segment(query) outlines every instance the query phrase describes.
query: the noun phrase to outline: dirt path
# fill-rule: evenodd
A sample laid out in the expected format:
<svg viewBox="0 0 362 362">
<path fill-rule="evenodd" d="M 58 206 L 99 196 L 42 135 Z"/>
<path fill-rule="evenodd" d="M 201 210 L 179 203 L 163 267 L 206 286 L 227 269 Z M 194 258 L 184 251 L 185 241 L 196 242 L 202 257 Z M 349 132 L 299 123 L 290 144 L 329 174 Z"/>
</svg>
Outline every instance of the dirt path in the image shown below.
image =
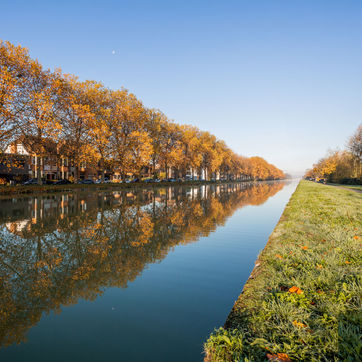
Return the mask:
<svg viewBox="0 0 362 362">
<path fill-rule="evenodd" d="M 347 186 L 343 186 L 331 184 L 327 184 L 328 186 L 332 186 L 337 188 L 350 190 L 353 191 L 360 193 L 362 193 L 362 188 L 360 189 L 352 188 Z"/>
</svg>

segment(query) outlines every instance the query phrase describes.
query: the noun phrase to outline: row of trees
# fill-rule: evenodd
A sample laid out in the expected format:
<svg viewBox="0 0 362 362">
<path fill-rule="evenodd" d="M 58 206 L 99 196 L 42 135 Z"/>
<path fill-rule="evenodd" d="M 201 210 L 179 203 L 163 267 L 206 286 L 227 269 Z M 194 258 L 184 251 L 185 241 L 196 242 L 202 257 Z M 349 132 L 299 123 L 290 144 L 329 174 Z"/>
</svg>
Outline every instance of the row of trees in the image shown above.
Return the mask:
<svg viewBox="0 0 362 362">
<path fill-rule="evenodd" d="M 155 175 L 162 170 L 169 176 L 172 169 L 177 176 L 185 176 L 190 169 L 194 175 L 202 175 L 207 179 L 221 175 L 228 177 L 248 176 L 254 179 L 279 179 L 285 176 L 282 171 L 259 157 L 246 158 L 236 154 L 221 140 L 209 133 L 192 126 L 177 124 L 170 120 L 159 110 L 146 108 L 139 99 L 125 89 L 112 90 L 95 81 L 79 81 L 76 76 L 64 74 L 59 70 L 52 71 L 44 69 L 38 61 L 30 58 L 27 49 L 0 40 L 0 149 L 2 153 L 11 142 L 21 137 L 32 154 L 42 157 L 47 156 L 46 144 L 50 139 L 56 143 L 58 156 L 69 158 L 77 171 L 75 177 L 79 174 L 80 165 L 84 163 L 96 165 L 103 177 L 105 169 L 116 170 L 124 177 L 128 172 L 138 176 L 146 166 Z M 40 163 L 38 163 L 38 175 L 40 179 Z"/>
<path fill-rule="evenodd" d="M 340 151 L 329 151 L 328 155 L 320 160 L 315 164 L 314 164 L 312 169 L 306 171 L 305 177 L 314 179 L 321 178 L 326 179 L 331 182 L 342 183 L 358 183 L 362 184 L 362 123 L 358 128 L 353 136 L 349 139 L 346 150 Z"/>
</svg>

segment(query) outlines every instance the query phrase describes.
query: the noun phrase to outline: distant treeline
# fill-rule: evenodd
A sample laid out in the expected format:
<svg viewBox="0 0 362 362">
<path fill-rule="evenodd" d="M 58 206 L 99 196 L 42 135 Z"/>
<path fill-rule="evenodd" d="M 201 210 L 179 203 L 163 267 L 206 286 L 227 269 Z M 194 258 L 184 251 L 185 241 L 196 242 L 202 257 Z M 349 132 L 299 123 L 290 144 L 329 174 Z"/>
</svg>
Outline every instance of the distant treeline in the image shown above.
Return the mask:
<svg viewBox="0 0 362 362">
<path fill-rule="evenodd" d="M 31 154 L 41 158 L 49 155 L 49 141 L 56 145 L 56 152 L 58 159 L 67 158 L 78 171 L 85 164 L 95 166 L 103 176 L 106 169 L 116 171 L 123 177 L 128 174 L 140 175 L 145 169 L 156 176 L 163 172 L 168 178 L 171 173 L 183 178 L 187 173 L 207 179 L 223 177 L 232 178 L 246 177 L 260 180 L 285 178 L 284 172 L 259 157 L 248 158 L 235 154 L 224 142 L 208 132 L 202 131 L 193 126 L 177 124 L 167 118 L 161 111 L 145 107 L 140 100 L 126 89 L 112 90 L 95 81 L 79 81 L 76 76 L 64 74 L 59 70 L 52 71 L 43 69 L 42 65 L 36 60 L 31 59 L 26 48 L 15 46 L 9 42 L 0 40 L 0 152 L 3 156 L 6 148 L 20 138 Z M 41 165 L 38 161 L 38 177 L 40 177 Z"/>
<path fill-rule="evenodd" d="M 320 160 L 315 164 L 314 164 L 312 169 L 308 170 L 305 175 L 306 178 L 319 179 L 325 179 L 330 182 L 339 183 L 362 184 L 362 123 L 358 128 L 353 136 L 349 139 L 346 150 L 340 151 L 330 151 L 328 155 Z"/>
</svg>

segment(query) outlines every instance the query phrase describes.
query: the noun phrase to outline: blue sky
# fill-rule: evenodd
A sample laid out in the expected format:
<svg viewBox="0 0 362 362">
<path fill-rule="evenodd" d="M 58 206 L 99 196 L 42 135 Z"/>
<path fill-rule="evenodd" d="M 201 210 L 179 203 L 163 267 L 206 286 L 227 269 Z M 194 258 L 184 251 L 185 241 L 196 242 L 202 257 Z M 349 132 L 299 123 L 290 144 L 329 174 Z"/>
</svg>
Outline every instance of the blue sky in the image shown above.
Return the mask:
<svg viewBox="0 0 362 362">
<path fill-rule="evenodd" d="M 74 1 L 29 1 L 3 0 L 1 6 L 0 38 L 29 48 L 31 56 L 38 59 L 45 66 L 53 69 L 59 67 L 66 73 L 76 74 L 82 79 L 95 79 L 114 89 L 124 87 L 137 95 L 148 107 L 159 108 L 170 118 L 180 123 L 192 124 L 209 131 L 225 141 L 234 151 L 246 156 L 259 155 L 286 171 L 294 173 L 302 172 L 331 148 L 344 148 L 347 139 L 362 121 L 362 1 L 358 0 L 293 0 L 265 0 L 149 1 Z"/>
</svg>

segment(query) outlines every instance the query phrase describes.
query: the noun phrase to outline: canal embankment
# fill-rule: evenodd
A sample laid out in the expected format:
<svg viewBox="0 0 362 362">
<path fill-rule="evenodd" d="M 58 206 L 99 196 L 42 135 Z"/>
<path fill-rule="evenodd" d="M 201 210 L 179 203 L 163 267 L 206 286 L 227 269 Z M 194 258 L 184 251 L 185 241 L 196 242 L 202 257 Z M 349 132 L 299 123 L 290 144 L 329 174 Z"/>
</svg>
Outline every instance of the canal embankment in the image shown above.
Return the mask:
<svg viewBox="0 0 362 362">
<path fill-rule="evenodd" d="M 231 181 L 196 181 L 156 182 L 149 183 L 145 182 L 122 183 L 78 184 L 54 185 L 43 184 L 45 185 L 24 185 L 8 186 L 6 185 L 0 186 L 0 196 L 6 196 L 29 195 L 47 193 L 82 191 L 114 191 L 126 189 L 149 189 L 168 186 L 195 186 L 217 184 L 229 184 L 242 182 L 251 184 L 255 182 L 261 182 L 259 181 L 245 180 Z M 280 180 L 271 180 L 268 182 L 278 181 Z"/>
<path fill-rule="evenodd" d="M 278 361 L 311 360 L 357 360 L 361 354 L 360 330 L 361 322 L 361 243 L 362 233 L 361 194 L 354 191 L 306 181 L 301 181 L 288 203 L 266 246 L 260 255 L 250 276 L 226 321 L 225 325 L 211 334 L 204 347 L 207 361 L 271 360 Z"/>
</svg>

